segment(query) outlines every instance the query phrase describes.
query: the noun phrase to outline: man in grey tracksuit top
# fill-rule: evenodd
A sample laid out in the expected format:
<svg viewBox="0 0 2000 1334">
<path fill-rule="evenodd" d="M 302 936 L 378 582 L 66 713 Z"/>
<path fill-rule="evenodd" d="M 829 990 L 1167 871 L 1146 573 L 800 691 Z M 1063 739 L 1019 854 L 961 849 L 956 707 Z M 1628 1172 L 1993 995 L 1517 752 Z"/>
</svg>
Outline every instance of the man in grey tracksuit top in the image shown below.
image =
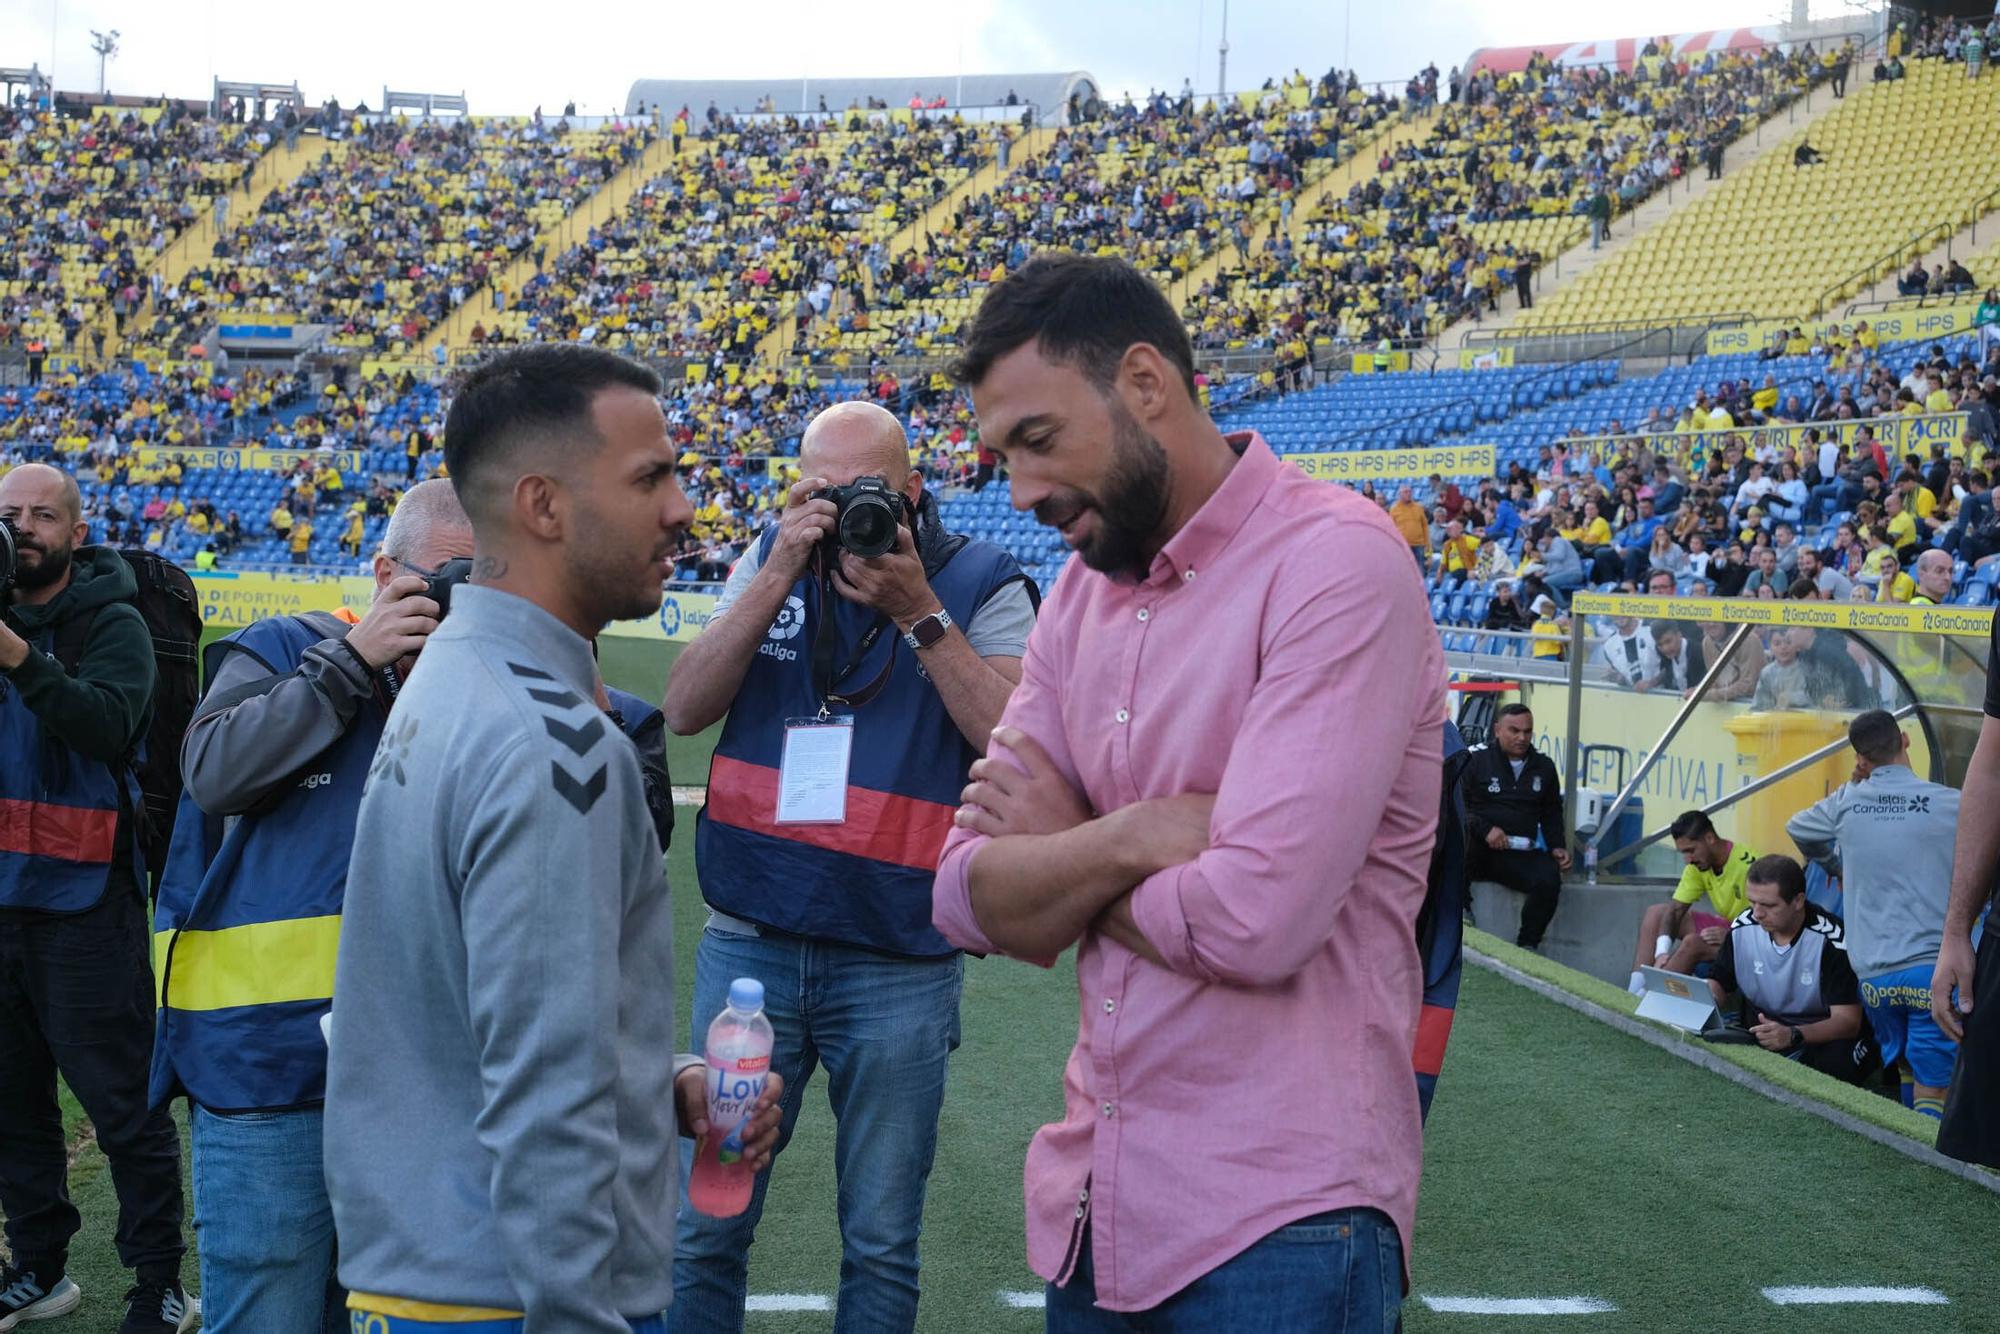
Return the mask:
<svg viewBox="0 0 2000 1334">
<path fill-rule="evenodd" d="M 698 1058 L 674 1055 L 672 912 L 635 748 L 595 707 L 596 671 L 587 641 L 532 602 L 491 588 L 463 586 L 393 711 L 362 798 L 346 895 L 333 1010 L 325 1136 L 328 1183 L 340 1240 L 340 1276 L 360 1311 L 376 1296 L 530 1313 L 529 1329 L 624 1332 L 627 1319 L 656 1315 L 670 1303 L 677 1177 L 674 1075 Z"/>
<path fill-rule="evenodd" d="M 1911 1074 L 1910 1105 L 1923 1114 L 1940 1117 L 1956 1054 L 1955 1044 L 1940 1031 L 1932 1016 L 1929 986 L 1941 945 L 1955 851 L 1960 792 L 1920 778 L 1911 770 L 1907 739 L 1890 713 L 1877 709 L 1859 714 L 1849 726 L 1849 740 L 1857 755 L 1856 779 L 1791 818 L 1786 829 L 1805 856 L 1841 873 L 1848 950 L 1885 1065 L 1907 1064 Z"/>
</svg>

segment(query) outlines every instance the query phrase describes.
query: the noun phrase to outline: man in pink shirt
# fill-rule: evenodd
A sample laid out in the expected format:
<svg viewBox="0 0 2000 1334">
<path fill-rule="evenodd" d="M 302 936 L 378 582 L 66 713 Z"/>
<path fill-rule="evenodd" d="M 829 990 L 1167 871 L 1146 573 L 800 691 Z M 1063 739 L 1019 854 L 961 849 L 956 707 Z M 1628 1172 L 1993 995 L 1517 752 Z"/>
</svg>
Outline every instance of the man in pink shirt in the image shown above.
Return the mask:
<svg viewBox="0 0 2000 1334">
<path fill-rule="evenodd" d="M 1420 1117 L 1412 1064 L 1422 983 L 1414 938 L 1439 807 L 1444 678 L 1441 649 L 1402 539 L 1375 505 L 1281 463 L 1254 432 L 1225 437 L 1199 407 L 1186 328 L 1151 282 L 1124 261 L 1064 256 L 1035 258 L 988 293 L 955 371 L 972 390 L 983 442 L 1010 466 L 1013 504 L 1061 531 L 1075 553 L 1044 609 L 989 757 L 976 764 L 935 882 L 934 923 L 955 945 L 1047 963 L 1076 944 L 1081 1027 L 1064 1076 L 1065 1117 L 1034 1137 L 1026 1168 L 1029 1264 L 1048 1281 L 1049 1330 L 1342 1331 L 1395 1328 L 1420 1171 Z"/>
</svg>

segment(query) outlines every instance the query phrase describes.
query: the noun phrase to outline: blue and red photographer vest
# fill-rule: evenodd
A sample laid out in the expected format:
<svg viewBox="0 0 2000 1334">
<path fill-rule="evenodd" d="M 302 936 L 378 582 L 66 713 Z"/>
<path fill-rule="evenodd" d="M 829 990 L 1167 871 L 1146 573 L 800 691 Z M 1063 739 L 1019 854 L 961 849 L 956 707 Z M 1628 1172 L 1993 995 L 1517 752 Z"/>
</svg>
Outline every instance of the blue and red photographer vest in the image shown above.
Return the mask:
<svg viewBox="0 0 2000 1334">
<path fill-rule="evenodd" d="M 845 823 L 834 825 L 778 825 L 775 819 L 786 720 L 816 716 L 822 706 L 813 686 L 812 647 L 824 610 L 819 582 L 801 577 L 763 640 L 731 706 L 711 764 L 706 804 L 697 818 L 697 867 L 705 902 L 724 913 L 785 932 L 913 957 L 949 956 L 954 949 L 931 924 L 931 894 L 936 865 L 977 750 L 966 742 L 914 653 L 891 624 L 835 689 L 855 693 L 888 671 L 879 691 L 858 708 L 830 707 L 855 718 Z M 931 588 L 956 625 L 964 628 L 995 591 L 1024 576 L 1010 554 L 990 543 L 968 542 L 930 577 Z M 876 622 L 877 612 L 835 595 L 830 598 L 842 667 Z M 760 540 L 759 557 L 767 557 L 776 535 L 774 527 Z"/>
<path fill-rule="evenodd" d="M 379 698 L 366 701 L 341 737 L 308 762 L 257 810 L 226 821 L 201 811 L 189 792 L 182 795 L 155 910 L 154 963 L 159 1002 L 152 1082 L 155 1104 L 185 1092 L 202 1106 L 221 1112 L 289 1108 L 324 1101 L 326 1048 L 318 1021 L 330 1008 L 344 889 L 359 801 L 388 714 Z M 218 643 L 210 652 L 247 651 L 279 677 L 295 671 L 307 650 L 328 638 L 326 628 L 289 615 L 260 621 Z"/>
<path fill-rule="evenodd" d="M 94 907 L 106 892 L 119 838 L 125 836 L 136 875 L 142 867 L 135 822 L 120 813 L 139 810 L 141 797 L 129 770 L 83 756 L 47 732 L 10 683 L 0 677 L 0 794 L 0 907 L 74 915 Z M 54 634 L 44 633 L 33 651 L 49 652 Z"/>
</svg>

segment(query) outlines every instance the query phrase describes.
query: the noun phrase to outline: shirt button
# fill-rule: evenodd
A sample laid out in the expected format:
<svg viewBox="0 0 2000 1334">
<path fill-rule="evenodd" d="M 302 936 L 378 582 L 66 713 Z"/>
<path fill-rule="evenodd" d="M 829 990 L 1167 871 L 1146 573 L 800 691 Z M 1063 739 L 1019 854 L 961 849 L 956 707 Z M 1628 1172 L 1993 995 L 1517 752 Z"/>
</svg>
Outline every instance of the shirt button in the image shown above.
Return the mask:
<svg viewBox="0 0 2000 1334">
<path fill-rule="evenodd" d="M 1142 608 L 1137 611 L 1136 615 L 1138 620 L 1143 623 L 1149 621 L 1150 617 L 1150 609 L 1146 608 Z"/>
<path fill-rule="evenodd" d="M 1130 715 L 1128 710 L 1124 708 L 1119 708 L 1115 715 L 1115 721 L 1120 724 L 1125 724 L 1129 722 Z"/>
<path fill-rule="evenodd" d="M 1183 573 L 1182 577 L 1185 582 L 1192 582 L 1196 577 L 1196 571 L 1192 568 L 1188 568 Z"/>
<path fill-rule="evenodd" d="M 1108 1014 L 1114 1013 L 1116 1008 L 1116 1001 L 1108 997 L 1104 1002 L 1104 1011 Z"/>
<path fill-rule="evenodd" d="M 1115 1106 L 1113 1102 L 1109 1101 L 1105 1101 L 1102 1105 L 1102 1112 L 1105 1117 L 1112 1117 L 1115 1113 Z"/>
</svg>

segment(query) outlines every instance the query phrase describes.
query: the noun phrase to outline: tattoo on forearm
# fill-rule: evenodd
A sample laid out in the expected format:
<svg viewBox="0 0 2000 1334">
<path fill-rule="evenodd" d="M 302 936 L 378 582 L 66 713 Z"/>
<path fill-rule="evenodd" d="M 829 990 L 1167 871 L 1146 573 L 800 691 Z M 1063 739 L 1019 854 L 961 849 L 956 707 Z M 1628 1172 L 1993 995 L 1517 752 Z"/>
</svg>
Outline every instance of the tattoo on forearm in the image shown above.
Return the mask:
<svg viewBox="0 0 2000 1334">
<path fill-rule="evenodd" d="M 494 556 L 481 556 L 476 559 L 471 574 L 472 581 L 476 583 L 487 583 L 504 577 L 509 569 L 507 563 L 504 559 Z"/>
</svg>

